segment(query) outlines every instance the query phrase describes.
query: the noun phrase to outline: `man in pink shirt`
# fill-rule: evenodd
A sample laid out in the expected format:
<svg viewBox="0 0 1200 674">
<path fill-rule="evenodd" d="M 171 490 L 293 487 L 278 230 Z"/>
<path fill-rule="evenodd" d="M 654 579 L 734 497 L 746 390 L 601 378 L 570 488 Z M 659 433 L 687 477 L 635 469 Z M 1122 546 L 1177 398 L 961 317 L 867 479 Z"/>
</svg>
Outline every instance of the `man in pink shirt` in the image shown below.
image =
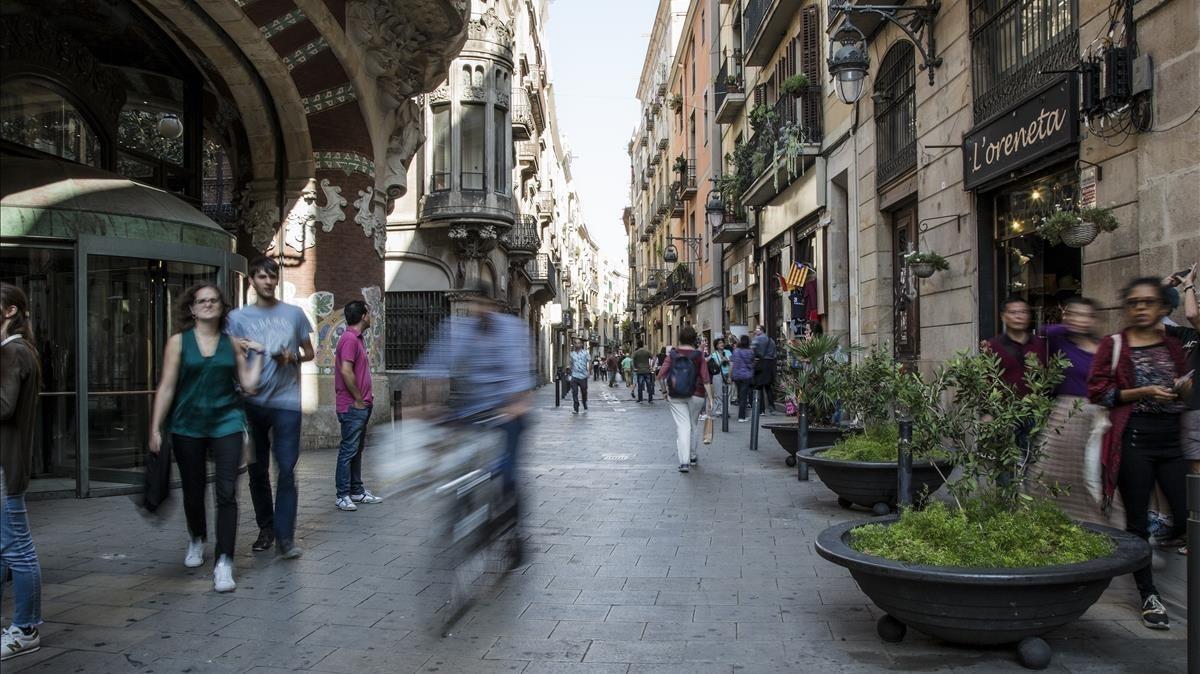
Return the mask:
<svg viewBox="0 0 1200 674">
<path fill-rule="evenodd" d="M 365 346 L 363 333 L 372 326 L 370 314 L 364 302 L 356 300 L 345 304 L 344 311 L 347 327 L 339 339 L 335 353 L 335 369 L 334 373 L 337 415 L 341 428 L 341 441 L 338 455 L 335 479 L 337 509 L 354 512 L 361 503 L 380 503 L 383 499 L 373 494 L 365 488 L 361 478 L 361 465 L 367 426 L 373 403 L 369 358 Z"/>
</svg>

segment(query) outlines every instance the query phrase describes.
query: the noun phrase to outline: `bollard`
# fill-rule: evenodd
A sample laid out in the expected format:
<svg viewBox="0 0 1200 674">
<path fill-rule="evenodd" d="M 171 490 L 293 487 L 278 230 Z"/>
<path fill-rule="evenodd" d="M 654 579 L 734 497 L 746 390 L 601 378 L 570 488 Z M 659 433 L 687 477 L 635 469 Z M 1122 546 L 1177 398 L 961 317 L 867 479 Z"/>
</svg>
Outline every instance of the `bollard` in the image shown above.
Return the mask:
<svg viewBox="0 0 1200 674">
<path fill-rule="evenodd" d="M 753 407 L 751 418 L 751 424 L 750 451 L 758 451 L 758 436 L 760 415 L 759 406 L 759 397 L 760 393 L 757 387 L 753 390 L 751 402 Z"/>
<path fill-rule="evenodd" d="M 1189 546 L 1187 561 L 1187 594 L 1188 670 L 1189 674 L 1200 674 L 1200 550 L 1192 541 L 1200 541 L 1200 474 L 1187 474 L 1187 496 L 1189 513 L 1187 527 Z M 1192 554 L 1194 548 L 1197 554 Z"/>
<path fill-rule="evenodd" d="M 561 379 L 561 372 L 555 376 L 555 407 L 560 407 L 562 398 L 561 391 L 562 382 Z"/>
<path fill-rule="evenodd" d="M 729 432 L 729 382 L 725 380 L 722 390 L 722 432 Z"/>
<path fill-rule="evenodd" d="M 802 454 L 808 447 L 808 432 L 807 403 L 802 401 L 797 404 L 798 433 L 797 434 L 797 451 L 796 455 L 797 463 L 797 477 L 798 481 L 808 481 L 809 477 L 808 472 L 808 464 L 802 460 Z"/>
<path fill-rule="evenodd" d="M 897 500 L 898 509 L 912 506 L 912 455 L 911 451 L 912 423 L 911 419 L 900 419 L 899 427 L 897 486 L 898 487 Z"/>
</svg>

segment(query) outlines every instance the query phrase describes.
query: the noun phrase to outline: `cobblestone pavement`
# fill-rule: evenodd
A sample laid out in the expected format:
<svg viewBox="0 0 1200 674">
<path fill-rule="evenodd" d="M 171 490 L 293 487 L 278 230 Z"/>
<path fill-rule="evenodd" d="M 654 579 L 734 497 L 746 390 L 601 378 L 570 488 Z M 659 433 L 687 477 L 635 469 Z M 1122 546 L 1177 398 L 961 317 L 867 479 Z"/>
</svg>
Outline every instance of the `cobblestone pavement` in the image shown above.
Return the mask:
<svg viewBox="0 0 1200 674">
<path fill-rule="evenodd" d="M 528 506 L 522 520 L 530 551 L 527 565 L 495 587 L 453 638 L 440 638 L 429 630 L 446 593 L 447 571 L 429 560 L 430 512 L 400 498 L 346 513 L 333 509 L 332 450 L 305 453 L 301 459 L 300 543 L 305 557 L 291 562 L 248 549 L 257 531 L 243 480 L 236 593 L 215 595 L 207 569 L 184 569 L 185 529 L 179 512 L 158 529 L 137 516 L 126 497 L 31 503 L 33 529 L 45 573 L 43 650 L 5 663 L 4 672 L 355 672 L 571 672 L 624 673 L 956 671 L 1022 671 L 1009 648 L 978 650 L 944 645 L 912 632 L 902 644 L 884 644 L 874 634 L 878 613 L 843 570 L 815 556 L 812 543 L 820 529 L 849 517 L 869 517 L 842 511 L 819 481 L 799 483 L 770 434 L 763 432 L 761 452 L 747 452 L 749 424 L 734 424 L 701 452 L 701 466 L 686 476 L 675 472 L 672 425 L 665 404 L 637 405 L 620 389 L 592 384 L 591 412 L 581 416 L 553 406 L 552 389 L 543 388 L 524 459 L 523 479 Z M 1167 633 L 1142 629 L 1131 603 L 1135 594 L 1128 579 L 1118 579 L 1103 599 L 1078 622 L 1052 635 L 1053 671 L 1181 672 L 1187 644 L 1181 620 Z"/>
</svg>

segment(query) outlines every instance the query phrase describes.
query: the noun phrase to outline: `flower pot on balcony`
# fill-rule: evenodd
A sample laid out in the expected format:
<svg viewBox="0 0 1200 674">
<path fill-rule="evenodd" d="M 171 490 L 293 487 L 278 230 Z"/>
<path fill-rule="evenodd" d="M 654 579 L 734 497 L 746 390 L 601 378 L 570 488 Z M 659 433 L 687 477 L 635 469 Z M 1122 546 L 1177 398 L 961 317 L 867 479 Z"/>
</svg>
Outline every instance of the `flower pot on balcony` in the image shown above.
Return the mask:
<svg viewBox="0 0 1200 674">
<path fill-rule="evenodd" d="M 932 262 L 914 262 L 909 264 L 909 266 L 915 276 L 922 278 L 929 278 L 934 274 L 936 270 Z"/>
</svg>

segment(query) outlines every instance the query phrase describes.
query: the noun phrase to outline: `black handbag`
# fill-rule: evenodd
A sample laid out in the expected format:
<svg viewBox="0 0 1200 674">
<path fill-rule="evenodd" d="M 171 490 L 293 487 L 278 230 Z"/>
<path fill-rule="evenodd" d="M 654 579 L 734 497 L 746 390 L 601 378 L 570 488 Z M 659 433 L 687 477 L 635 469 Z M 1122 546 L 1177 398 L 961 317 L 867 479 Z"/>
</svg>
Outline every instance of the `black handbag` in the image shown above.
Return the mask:
<svg viewBox="0 0 1200 674">
<path fill-rule="evenodd" d="M 170 491 L 171 458 L 172 448 L 169 433 L 164 433 L 159 454 L 147 452 L 144 476 L 144 490 L 140 501 L 138 505 L 149 513 L 157 513 L 169 499 Z"/>
</svg>

